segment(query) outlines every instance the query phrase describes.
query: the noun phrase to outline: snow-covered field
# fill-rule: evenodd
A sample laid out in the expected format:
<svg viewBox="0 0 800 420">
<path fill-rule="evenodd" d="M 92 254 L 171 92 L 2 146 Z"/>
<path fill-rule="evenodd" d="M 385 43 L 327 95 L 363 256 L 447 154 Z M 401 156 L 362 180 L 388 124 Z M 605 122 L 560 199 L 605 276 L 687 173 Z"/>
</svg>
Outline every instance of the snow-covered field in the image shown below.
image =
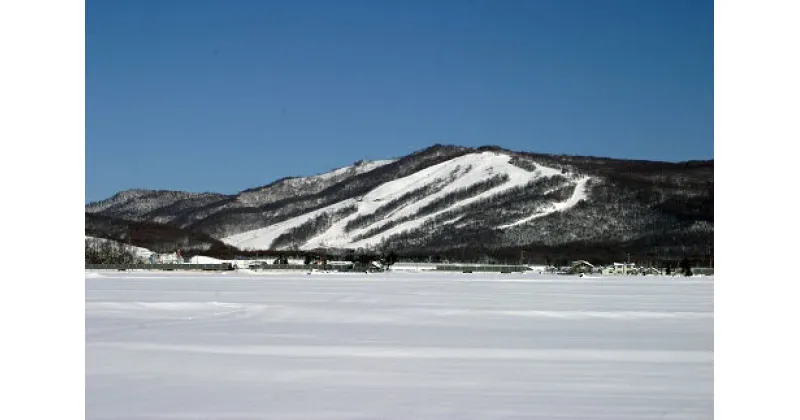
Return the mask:
<svg viewBox="0 0 800 420">
<path fill-rule="evenodd" d="M 452 274 L 430 273 L 249 275 L 240 273 L 204 273 L 86 272 L 86 412 L 89 419 L 611 419 L 713 419 L 713 278 L 612 277 L 588 278 L 526 274 Z"/>
</svg>

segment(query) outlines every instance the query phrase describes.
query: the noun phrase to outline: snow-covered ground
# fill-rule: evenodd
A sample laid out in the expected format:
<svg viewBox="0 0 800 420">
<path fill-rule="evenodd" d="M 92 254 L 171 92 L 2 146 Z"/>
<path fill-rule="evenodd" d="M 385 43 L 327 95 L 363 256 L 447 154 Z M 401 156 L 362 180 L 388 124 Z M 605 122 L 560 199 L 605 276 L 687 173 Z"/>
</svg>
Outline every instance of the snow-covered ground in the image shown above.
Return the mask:
<svg viewBox="0 0 800 420">
<path fill-rule="evenodd" d="M 242 273 L 155 273 L 86 272 L 86 412 L 89 419 L 565 419 L 713 419 L 713 278 L 615 277 L 585 278 L 531 274 L 453 274 L 431 273 L 246 275 Z"/>
</svg>

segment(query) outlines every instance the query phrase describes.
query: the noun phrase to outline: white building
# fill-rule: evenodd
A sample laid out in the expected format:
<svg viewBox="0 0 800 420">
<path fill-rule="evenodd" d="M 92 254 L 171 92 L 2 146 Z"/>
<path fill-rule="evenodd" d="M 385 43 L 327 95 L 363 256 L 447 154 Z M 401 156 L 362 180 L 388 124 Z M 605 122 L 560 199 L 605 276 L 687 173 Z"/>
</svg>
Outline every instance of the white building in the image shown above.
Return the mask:
<svg viewBox="0 0 800 420">
<path fill-rule="evenodd" d="M 628 274 L 632 273 L 636 271 L 636 265 L 633 263 L 615 263 L 610 266 L 605 267 L 603 270 L 603 274 Z"/>
</svg>

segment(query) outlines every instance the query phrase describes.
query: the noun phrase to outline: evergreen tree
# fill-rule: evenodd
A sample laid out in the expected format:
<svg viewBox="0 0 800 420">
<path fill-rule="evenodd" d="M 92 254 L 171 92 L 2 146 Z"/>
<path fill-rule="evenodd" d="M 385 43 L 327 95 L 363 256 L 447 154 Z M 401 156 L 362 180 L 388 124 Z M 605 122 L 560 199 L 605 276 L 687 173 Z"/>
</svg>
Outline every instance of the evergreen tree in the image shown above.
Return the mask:
<svg viewBox="0 0 800 420">
<path fill-rule="evenodd" d="M 692 276 L 691 265 L 691 263 L 687 257 L 684 257 L 680 264 L 680 268 L 681 268 L 684 275 L 685 276 Z"/>
<path fill-rule="evenodd" d="M 381 262 L 385 269 L 389 269 L 390 266 L 396 263 L 398 258 L 395 252 L 394 251 L 390 251 L 390 252 L 381 258 Z"/>
</svg>

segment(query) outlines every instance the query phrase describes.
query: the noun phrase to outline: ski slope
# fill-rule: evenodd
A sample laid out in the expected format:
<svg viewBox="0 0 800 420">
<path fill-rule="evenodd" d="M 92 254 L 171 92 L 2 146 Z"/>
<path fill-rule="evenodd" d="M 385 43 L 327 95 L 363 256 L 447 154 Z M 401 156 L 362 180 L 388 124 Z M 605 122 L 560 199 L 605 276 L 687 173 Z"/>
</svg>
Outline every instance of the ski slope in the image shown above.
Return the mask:
<svg viewBox="0 0 800 420">
<path fill-rule="evenodd" d="M 584 177 L 577 181 L 573 194 L 566 200 L 559 203 L 555 203 L 549 208 L 545 210 L 514 222 L 512 223 L 499 226 L 500 229 L 505 229 L 522 224 L 527 223 L 533 220 L 559 211 L 563 211 L 576 205 L 580 201 L 587 198 L 586 187 L 590 177 Z"/>
<path fill-rule="evenodd" d="M 240 249 L 268 249 L 278 236 L 324 213 L 329 213 L 356 204 L 357 211 L 335 223 L 326 230 L 302 245 L 301 249 L 314 249 L 320 247 L 356 248 L 374 246 L 393 235 L 419 228 L 426 222 L 446 212 L 458 209 L 492 196 L 500 194 L 538 179 L 561 175 L 561 170 L 538 165 L 533 173 L 509 163 L 511 156 L 493 151 L 467 154 L 438 164 L 404 177 L 383 184 L 358 199 L 349 199 L 267 227 L 230 236 L 221 240 Z M 446 208 L 424 216 L 413 217 L 421 208 L 454 192 L 459 191 L 486 180 L 495 175 L 508 175 L 508 181 L 471 197 L 454 202 Z M 399 208 L 378 221 L 350 231 L 345 231 L 345 226 L 351 221 L 361 216 L 372 214 L 385 204 L 397 199 L 407 192 L 431 186 L 435 192 Z M 589 177 L 578 180 L 578 186 L 571 198 L 547 211 L 516 222 L 511 225 L 520 224 L 553 212 L 566 210 L 585 197 L 585 185 Z M 358 236 L 378 227 L 405 219 L 410 218 L 376 235 L 357 240 Z"/>
<path fill-rule="evenodd" d="M 685 419 L 713 419 L 713 278 L 607 277 L 596 279 L 528 274 L 451 274 L 429 273 L 250 275 L 239 273 L 204 273 L 86 272 L 86 419 L 489 419 Z"/>
<path fill-rule="evenodd" d="M 355 199 L 348 199 L 320 209 L 306 213 L 301 216 L 295 217 L 266 227 L 237 234 L 222 239 L 223 242 L 233 245 L 240 249 L 270 249 L 274 240 L 282 234 L 289 230 L 297 227 L 308 221 L 313 219 L 325 213 L 330 213 L 357 203 Z"/>
</svg>

